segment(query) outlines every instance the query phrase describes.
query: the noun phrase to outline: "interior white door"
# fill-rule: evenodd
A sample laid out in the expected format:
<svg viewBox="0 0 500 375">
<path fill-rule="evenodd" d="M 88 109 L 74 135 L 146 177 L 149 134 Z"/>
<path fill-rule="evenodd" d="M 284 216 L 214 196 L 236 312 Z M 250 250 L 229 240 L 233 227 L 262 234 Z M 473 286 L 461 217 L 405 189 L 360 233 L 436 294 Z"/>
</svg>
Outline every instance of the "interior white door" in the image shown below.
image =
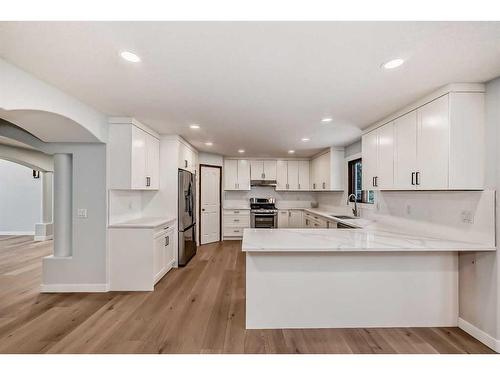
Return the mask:
<svg viewBox="0 0 500 375">
<path fill-rule="evenodd" d="M 449 96 L 446 95 L 423 106 L 417 110 L 418 121 L 417 136 L 417 150 L 418 174 L 417 189 L 448 189 L 449 140 L 450 129 L 449 120 Z"/>
<path fill-rule="evenodd" d="M 201 207 L 201 238 L 200 243 L 205 244 L 218 241 L 220 240 L 220 168 L 207 166 L 201 166 L 201 195 L 200 199 Z"/>
<path fill-rule="evenodd" d="M 403 116 L 402 116 L 394 121 L 395 146 L 394 161 L 394 189 L 415 189 L 416 187 L 415 183 L 417 167 L 417 111 L 413 111 Z"/>
</svg>

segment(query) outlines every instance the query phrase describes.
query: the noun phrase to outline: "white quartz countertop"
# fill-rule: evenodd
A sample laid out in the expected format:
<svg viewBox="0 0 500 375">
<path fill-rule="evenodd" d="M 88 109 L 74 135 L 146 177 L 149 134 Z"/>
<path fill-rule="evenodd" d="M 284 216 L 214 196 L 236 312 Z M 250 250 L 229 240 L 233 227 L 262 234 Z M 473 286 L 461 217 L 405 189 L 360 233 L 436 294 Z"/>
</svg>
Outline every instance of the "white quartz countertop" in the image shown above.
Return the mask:
<svg viewBox="0 0 500 375">
<path fill-rule="evenodd" d="M 142 217 L 135 219 L 111 224 L 107 227 L 112 228 L 154 228 L 163 225 L 169 224 L 173 224 L 176 218 L 170 217 Z"/>
<path fill-rule="evenodd" d="M 380 230 L 358 229 L 248 229 L 244 230 L 242 249 L 245 252 L 364 252 L 379 251 L 383 252 L 396 251 L 494 251 L 497 249 L 484 245 L 459 241 L 447 240 L 417 235 L 406 234 Z"/>
</svg>

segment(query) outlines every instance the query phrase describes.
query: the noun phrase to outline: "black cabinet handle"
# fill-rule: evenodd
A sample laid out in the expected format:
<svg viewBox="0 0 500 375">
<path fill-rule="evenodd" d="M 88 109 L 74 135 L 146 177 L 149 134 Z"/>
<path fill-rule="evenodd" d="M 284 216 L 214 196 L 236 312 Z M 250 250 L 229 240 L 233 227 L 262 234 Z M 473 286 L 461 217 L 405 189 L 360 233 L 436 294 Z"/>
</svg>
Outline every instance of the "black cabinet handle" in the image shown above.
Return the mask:
<svg viewBox="0 0 500 375">
<path fill-rule="evenodd" d="M 146 177 L 146 185 L 148 188 L 151 184 L 151 179 L 150 177 Z"/>
<path fill-rule="evenodd" d="M 165 246 L 168 246 L 169 244 L 169 236 L 166 236 L 165 239 Z"/>
<path fill-rule="evenodd" d="M 412 172 L 411 177 L 411 184 L 414 185 L 415 185 L 415 172 Z"/>
<path fill-rule="evenodd" d="M 375 177 L 372 177 L 372 186 L 375 187 Z"/>
<path fill-rule="evenodd" d="M 416 172 L 416 185 L 420 185 L 420 172 Z"/>
</svg>

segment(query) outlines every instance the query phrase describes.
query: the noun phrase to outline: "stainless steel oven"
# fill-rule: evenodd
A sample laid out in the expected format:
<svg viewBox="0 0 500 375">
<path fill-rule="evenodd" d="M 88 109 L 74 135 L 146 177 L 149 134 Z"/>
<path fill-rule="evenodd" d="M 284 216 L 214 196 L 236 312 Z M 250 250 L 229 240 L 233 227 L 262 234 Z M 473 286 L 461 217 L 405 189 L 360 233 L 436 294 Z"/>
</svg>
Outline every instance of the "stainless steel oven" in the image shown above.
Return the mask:
<svg viewBox="0 0 500 375">
<path fill-rule="evenodd" d="M 252 228 L 277 228 L 277 210 L 275 206 L 275 202 L 274 198 L 250 198 L 250 205 L 251 209 L 250 214 L 250 223 Z"/>
<path fill-rule="evenodd" d="M 277 212 L 266 212 L 268 213 L 253 211 L 252 209 L 251 214 L 251 227 L 254 228 L 276 228 L 277 226 Z"/>
</svg>

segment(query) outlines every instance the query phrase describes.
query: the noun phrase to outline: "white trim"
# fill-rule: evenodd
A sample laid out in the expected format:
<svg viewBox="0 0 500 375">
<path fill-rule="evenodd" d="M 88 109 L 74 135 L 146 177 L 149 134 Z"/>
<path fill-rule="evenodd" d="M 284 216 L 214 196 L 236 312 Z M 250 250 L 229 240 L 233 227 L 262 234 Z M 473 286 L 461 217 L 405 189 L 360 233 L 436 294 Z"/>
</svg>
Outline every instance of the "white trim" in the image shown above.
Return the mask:
<svg viewBox="0 0 500 375">
<path fill-rule="evenodd" d="M 20 235 L 18 236 L 25 235 L 33 235 L 36 233 L 33 231 L 0 231 L 0 235 L 14 235 L 12 236 Z"/>
<path fill-rule="evenodd" d="M 53 239 L 53 235 L 49 235 L 45 236 L 34 236 L 34 241 L 45 241 Z"/>
<path fill-rule="evenodd" d="M 40 284 L 40 291 L 43 293 L 62 293 L 83 292 L 109 292 L 109 284 Z"/>
<path fill-rule="evenodd" d="M 467 321 L 459 317 L 458 320 L 458 327 L 460 328 L 490 348 L 500 354 L 500 341 L 491 336 L 487 333 L 478 328 Z"/>
<path fill-rule="evenodd" d="M 159 133 L 148 126 L 138 121 L 134 118 L 130 117 L 111 117 L 107 119 L 110 124 L 114 124 L 121 125 L 119 124 L 133 125 L 149 134 L 158 139 L 160 139 L 160 135 Z"/>
</svg>

